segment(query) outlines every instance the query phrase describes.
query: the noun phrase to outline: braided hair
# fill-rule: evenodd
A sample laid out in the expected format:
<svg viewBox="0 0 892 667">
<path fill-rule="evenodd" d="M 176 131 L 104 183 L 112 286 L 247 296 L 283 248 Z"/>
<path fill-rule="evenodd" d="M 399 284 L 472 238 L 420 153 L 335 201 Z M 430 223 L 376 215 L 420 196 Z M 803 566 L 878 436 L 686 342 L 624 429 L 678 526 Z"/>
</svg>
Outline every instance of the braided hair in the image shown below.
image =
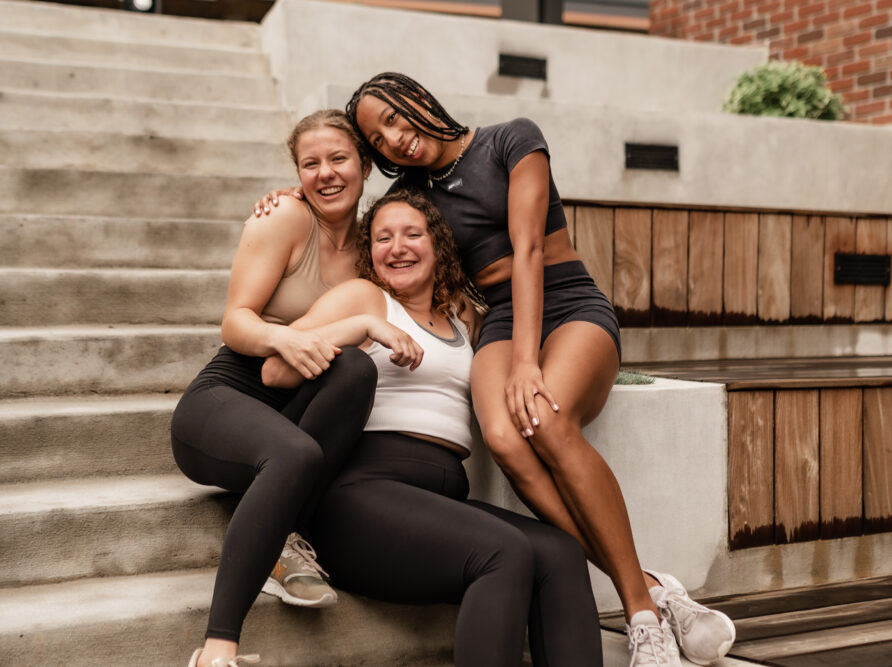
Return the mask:
<svg viewBox="0 0 892 667">
<path fill-rule="evenodd" d="M 453 141 L 469 131 L 468 127 L 460 124 L 451 117 L 431 93 L 415 80 L 401 73 L 384 72 L 363 83 L 354 93 L 346 107 L 346 113 L 357 132 L 362 136 L 374 162 L 382 173 L 391 178 L 396 178 L 405 169 L 386 158 L 370 144 L 361 132 L 357 122 L 357 107 L 363 97 L 371 95 L 389 104 L 420 132 L 433 138 Z"/>
</svg>

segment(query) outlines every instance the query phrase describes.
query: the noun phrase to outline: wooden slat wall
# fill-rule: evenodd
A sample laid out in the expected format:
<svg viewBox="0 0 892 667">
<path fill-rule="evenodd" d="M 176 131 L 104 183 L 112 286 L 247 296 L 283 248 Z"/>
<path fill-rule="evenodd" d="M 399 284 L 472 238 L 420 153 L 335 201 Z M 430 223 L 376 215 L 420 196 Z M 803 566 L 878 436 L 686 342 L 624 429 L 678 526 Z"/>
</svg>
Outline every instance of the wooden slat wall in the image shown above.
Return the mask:
<svg viewBox="0 0 892 667">
<path fill-rule="evenodd" d="M 729 541 L 732 549 L 809 540 L 837 538 L 892 530 L 892 387 L 837 389 L 732 390 L 728 395 L 729 497 Z"/>
<path fill-rule="evenodd" d="M 579 205 L 567 208 L 572 235 L 581 258 L 601 289 L 615 303 L 621 326 L 683 326 L 773 323 L 843 323 L 892 321 L 892 290 L 887 286 L 835 285 L 834 280 L 834 253 L 892 254 L 892 221 L 887 218 L 860 218 L 779 214 Z"/>
<path fill-rule="evenodd" d="M 778 543 L 796 542 L 817 539 L 820 533 L 819 494 L 819 390 L 814 390 L 778 391 L 775 396 L 775 487 L 774 510 L 775 536 Z"/>
</svg>

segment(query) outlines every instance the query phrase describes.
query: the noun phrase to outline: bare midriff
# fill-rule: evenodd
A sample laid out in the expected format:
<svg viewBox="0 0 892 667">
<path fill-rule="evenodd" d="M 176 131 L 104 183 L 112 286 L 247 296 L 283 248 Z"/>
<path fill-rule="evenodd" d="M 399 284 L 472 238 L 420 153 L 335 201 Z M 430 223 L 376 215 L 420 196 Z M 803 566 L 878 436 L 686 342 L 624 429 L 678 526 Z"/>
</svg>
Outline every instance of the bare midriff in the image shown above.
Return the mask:
<svg viewBox="0 0 892 667">
<path fill-rule="evenodd" d="M 470 453 L 467 449 L 457 444 L 450 441 L 433 436 L 411 432 L 398 432 L 407 436 L 420 439 L 444 447 L 457 455 L 460 459 L 464 459 L 468 457 Z"/>
<path fill-rule="evenodd" d="M 572 243 L 567 228 L 556 230 L 544 238 L 544 265 L 548 266 L 559 263 L 580 260 Z M 510 280 L 512 275 L 513 254 L 497 260 L 474 275 L 474 279 L 478 286 L 482 289 Z"/>
</svg>

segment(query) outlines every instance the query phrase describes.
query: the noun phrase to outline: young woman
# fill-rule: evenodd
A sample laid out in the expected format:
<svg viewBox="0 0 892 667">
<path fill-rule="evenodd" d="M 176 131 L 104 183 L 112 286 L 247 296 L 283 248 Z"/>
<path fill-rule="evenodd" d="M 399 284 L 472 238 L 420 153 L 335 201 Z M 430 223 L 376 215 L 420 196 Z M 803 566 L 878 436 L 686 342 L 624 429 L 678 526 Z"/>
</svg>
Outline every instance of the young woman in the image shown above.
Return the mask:
<svg viewBox="0 0 892 667">
<path fill-rule="evenodd" d="M 458 267 L 450 231 L 433 205 L 420 194 L 397 191 L 378 201 L 364 217 L 360 229 L 360 275 L 369 279 L 349 281 L 327 292 L 293 327 L 313 330 L 338 344 L 359 344 L 368 335 L 379 340 L 378 328 L 386 324 L 409 332 L 424 351 L 423 362 L 413 371 L 390 364 L 391 351 L 374 342 L 366 350 L 378 369 L 377 396 L 361 442 L 322 500 L 313 521 L 313 539 L 334 582 L 348 591 L 396 602 L 413 603 L 460 602 L 453 657 L 457 666 L 503 667 L 520 665 L 527 625 L 534 665 L 601 665 L 600 632 L 584 554 L 573 538 L 547 524 L 481 503 L 467 501 L 468 483 L 461 460 L 468 455 L 471 439 L 470 373 L 476 312 L 463 294 L 468 282 Z M 262 369 L 266 383 L 286 387 L 302 378 L 281 359 L 273 357 Z"/>
<path fill-rule="evenodd" d="M 675 577 L 641 570 L 622 494 L 608 463 L 584 440 L 580 429 L 600 413 L 616 377 L 620 360 L 619 330 L 612 307 L 588 275 L 570 240 L 559 195 L 551 177 L 547 144 L 536 125 L 525 118 L 472 130 L 456 122 L 424 87 L 405 75 L 384 72 L 361 85 L 347 105 L 347 114 L 368 143 L 374 161 L 384 174 L 397 178 L 396 187 L 413 187 L 424 192 L 438 206 L 454 233 L 463 266 L 481 289 L 490 309 L 484 321 L 474 359 L 471 382 L 473 403 L 487 445 L 520 497 L 541 518 L 573 535 L 582 545 L 588 558 L 610 576 L 622 600 L 628 624 L 632 664 L 679 665 L 678 646 L 693 663 L 710 664 L 728 653 L 736 634 L 729 617 L 693 602 Z M 273 192 L 254 206 L 256 215 L 277 201 Z"/>
<path fill-rule="evenodd" d="M 362 143 L 341 111 L 319 111 L 297 124 L 289 141 L 305 195 L 305 202 L 285 201 L 267 221 L 247 221 L 233 264 L 222 326 L 223 347 L 187 389 L 175 411 L 171 426 L 173 451 L 178 466 L 193 481 L 243 493 L 226 532 L 212 600 L 204 647 L 195 651 L 189 666 L 231 665 L 254 656 L 236 656 L 243 619 L 266 581 L 294 524 L 305 525 L 315 503 L 358 440 L 373 401 L 376 371 L 368 356 L 354 347 L 340 347 L 322 334 L 297 330 L 286 325 L 304 314 L 316 298 L 331 286 L 355 277 L 357 205 L 371 165 Z M 311 549 L 301 539 L 291 540 L 279 567 L 280 597 L 290 592 L 303 605 L 320 606 L 334 602 L 334 593 L 322 580 Z M 284 359 L 302 379 L 316 379 L 287 389 L 269 387 L 262 382 L 261 366 L 269 356 Z M 408 335 L 391 328 L 374 338 L 394 349 L 394 362 L 405 365 L 417 364 L 421 352 Z"/>
</svg>

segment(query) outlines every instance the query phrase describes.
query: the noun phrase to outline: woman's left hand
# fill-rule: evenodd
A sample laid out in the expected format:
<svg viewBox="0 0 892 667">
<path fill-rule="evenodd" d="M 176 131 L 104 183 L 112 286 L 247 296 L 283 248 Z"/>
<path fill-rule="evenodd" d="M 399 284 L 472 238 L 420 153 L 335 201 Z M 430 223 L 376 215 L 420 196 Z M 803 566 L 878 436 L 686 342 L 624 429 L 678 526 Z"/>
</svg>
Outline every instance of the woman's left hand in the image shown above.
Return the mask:
<svg viewBox="0 0 892 667">
<path fill-rule="evenodd" d="M 544 383 L 541 370 L 537 364 L 532 363 L 514 364 L 507 379 L 505 388 L 506 402 L 512 421 L 524 437 L 529 437 L 533 435 L 534 430 L 540 423 L 535 397 L 537 394 L 542 396 L 557 413 L 558 407 L 553 396 Z"/>
</svg>

